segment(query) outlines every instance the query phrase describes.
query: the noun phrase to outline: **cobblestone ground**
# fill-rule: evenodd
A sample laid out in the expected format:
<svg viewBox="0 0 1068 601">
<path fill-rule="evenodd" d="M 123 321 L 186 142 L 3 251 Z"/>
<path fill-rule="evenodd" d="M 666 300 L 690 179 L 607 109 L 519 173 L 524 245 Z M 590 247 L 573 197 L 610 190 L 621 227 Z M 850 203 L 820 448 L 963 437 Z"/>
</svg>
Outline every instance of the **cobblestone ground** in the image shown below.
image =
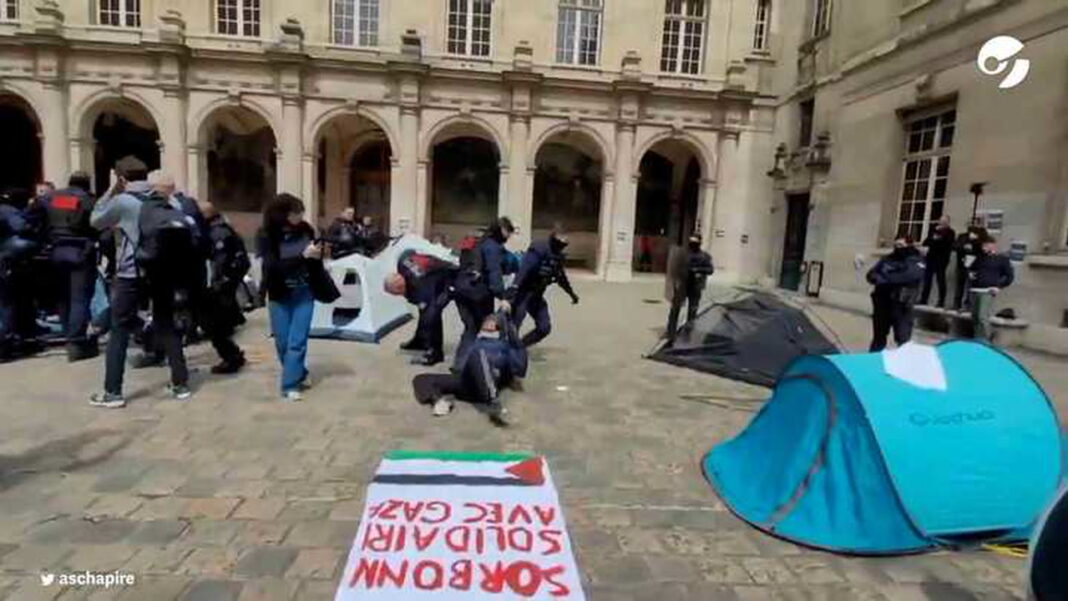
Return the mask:
<svg viewBox="0 0 1068 601">
<path fill-rule="evenodd" d="M 275 395 L 276 368 L 264 330 L 264 315 L 257 313 L 240 337 L 253 363 L 240 377 L 213 377 L 206 372 L 214 358 L 205 344 L 190 351 L 196 396 L 186 403 L 164 398 L 165 370 L 128 372 L 129 408 L 112 412 L 90 408 L 84 400 L 101 383 L 102 359 L 71 365 L 55 354 L 0 367 L 0 390 L 5 416 L 0 426 L 0 599 L 240 600 L 331 599 L 361 511 L 365 486 L 382 453 L 391 449 L 522 450 L 546 454 L 560 491 L 591 600 L 732 600 L 805 599 L 937 601 L 1021 599 L 1023 561 L 983 552 L 943 552 L 903 558 L 872 559 L 848 558 L 799 548 L 758 533 L 727 512 L 701 476 L 699 460 L 711 445 L 741 430 L 768 391 L 640 359 L 657 335 L 667 307 L 653 303 L 662 286 L 649 282 L 623 286 L 579 281 L 583 304 L 572 308 L 561 295 L 553 298 L 557 331 L 535 353 L 525 392 L 507 397 L 516 421 L 508 430 L 491 427 L 485 417 L 466 405 L 447 418 L 436 419 L 412 400 L 408 382 L 416 372 L 395 349 L 410 325 L 377 346 L 333 341 L 312 341 L 309 365 L 319 382 L 304 404 L 282 404 Z M 125 570 L 138 576 L 136 586 L 114 591 L 42 587 L 38 574 L 42 570 Z M 867 324 L 858 316 L 820 309 L 850 344 L 863 345 Z M 1068 385 L 1051 359 L 1025 356 L 1063 404 Z"/>
</svg>

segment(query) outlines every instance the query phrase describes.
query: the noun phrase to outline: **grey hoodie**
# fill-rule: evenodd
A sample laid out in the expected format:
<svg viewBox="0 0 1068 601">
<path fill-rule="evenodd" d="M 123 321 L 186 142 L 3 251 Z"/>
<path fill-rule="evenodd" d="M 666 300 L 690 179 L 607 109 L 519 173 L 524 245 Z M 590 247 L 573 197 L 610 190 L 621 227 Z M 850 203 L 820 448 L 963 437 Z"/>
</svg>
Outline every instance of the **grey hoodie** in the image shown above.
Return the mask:
<svg viewBox="0 0 1068 601">
<path fill-rule="evenodd" d="M 92 212 L 90 222 L 93 227 L 101 231 L 117 226 L 121 234 L 117 239 L 117 266 L 116 273 L 119 278 L 135 279 L 139 276 L 135 261 L 135 254 L 139 241 L 139 220 L 141 208 L 141 200 L 133 194 L 150 194 L 153 188 L 147 181 L 128 182 L 125 192 L 112 196 L 110 190 L 97 201 Z"/>
</svg>

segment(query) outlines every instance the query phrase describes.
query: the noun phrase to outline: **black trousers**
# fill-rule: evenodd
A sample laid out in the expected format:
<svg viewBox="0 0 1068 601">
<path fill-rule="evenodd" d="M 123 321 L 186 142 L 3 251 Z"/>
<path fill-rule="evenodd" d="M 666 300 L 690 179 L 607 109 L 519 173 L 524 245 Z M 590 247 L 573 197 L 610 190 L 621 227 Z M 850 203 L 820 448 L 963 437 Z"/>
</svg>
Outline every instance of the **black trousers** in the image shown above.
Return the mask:
<svg viewBox="0 0 1068 601">
<path fill-rule="evenodd" d="M 494 312 L 494 299 L 491 295 L 481 301 L 474 301 L 458 296 L 456 300 L 457 309 L 464 328 L 456 353 L 457 357 L 462 356 L 466 348 L 475 341 L 481 328 L 483 321 Z M 454 364 L 454 368 L 458 369 L 462 367 Z"/>
<path fill-rule="evenodd" d="M 56 264 L 56 271 L 58 288 L 58 311 L 68 344 L 85 343 L 87 330 L 91 315 L 90 308 L 95 285 L 97 272 L 92 262 L 82 264 Z"/>
<path fill-rule="evenodd" d="M 687 303 L 687 324 L 696 318 L 700 303 L 703 291 L 699 288 L 693 289 L 676 289 L 672 300 L 666 333 L 667 338 L 673 341 L 677 335 L 679 315 L 684 301 Z"/>
<path fill-rule="evenodd" d="M 232 339 L 237 326 L 242 320 L 241 311 L 237 303 L 236 292 L 237 284 L 230 286 L 224 286 L 208 290 L 203 296 L 201 305 L 197 311 L 200 315 L 200 324 L 220 359 L 227 363 L 238 363 L 244 356 L 242 350 Z"/>
<path fill-rule="evenodd" d="M 911 306 L 882 295 L 877 296 L 872 295 L 873 313 L 872 318 L 873 336 L 868 352 L 879 352 L 886 348 L 889 334 L 892 329 L 895 343 L 900 347 L 911 339 L 913 324 L 913 312 Z"/>
<path fill-rule="evenodd" d="M 460 400 L 475 403 L 490 403 L 498 399 L 499 389 L 492 370 L 483 351 L 477 350 L 471 357 L 460 373 L 436 374 L 418 374 L 413 380 L 413 391 L 417 401 L 423 404 L 430 404 L 445 396 L 451 395 Z"/>
<path fill-rule="evenodd" d="M 930 263 L 925 270 L 923 285 L 920 303 L 926 305 L 929 301 L 933 281 L 936 280 L 938 287 L 938 307 L 944 307 L 948 290 L 947 283 L 946 272 L 948 268 L 948 263 Z"/>
<path fill-rule="evenodd" d="M 958 310 L 962 307 L 968 287 L 968 270 L 962 263 L 958 262 L 955 275 L 954 303 L 953 308 Z"/>
<path fill-rule="evenodd" d="M 435 357 L 443 357 L 444 334 L 443 315 L 444 310 L 452 299 L 448 292 L 441 292 L 434 298 L 425 302 L 420 305 L 416 332 L 414 338 L 417 343 Z"/>
<path fill-rule="evenodd" d="M 516 299 L 516 304 L 513 310 L 512 319 L 518 332 L 528 314 L 533 318 L 535 328 L 522 337 L 522 342 L 525 347 L 531 347 L 545 338 L 551 333 L 552 325 L 548 304 L 544 296 L 544 291 L 532 291 L 519 294 Z"/>
<path fill-rule="evenodd" d="M 105 366 L 105 391 L 114 394 L 122 394 L 125 365 L 130 336 L 141 325 L 137 315 L 140 294 L 143 284 L 140 280 L 115 277 L 111 289 L 111 315 L 112 325 L 107 345 Z M 174 288 L 165 281 L 157 281 L 146 286 L 152 305 L 154 336 L 165 351 L 170 367 L 172 385 L 186 385 L 188 381 L 188 372 L 181 344 L 174 327 Z"/>
</svg>

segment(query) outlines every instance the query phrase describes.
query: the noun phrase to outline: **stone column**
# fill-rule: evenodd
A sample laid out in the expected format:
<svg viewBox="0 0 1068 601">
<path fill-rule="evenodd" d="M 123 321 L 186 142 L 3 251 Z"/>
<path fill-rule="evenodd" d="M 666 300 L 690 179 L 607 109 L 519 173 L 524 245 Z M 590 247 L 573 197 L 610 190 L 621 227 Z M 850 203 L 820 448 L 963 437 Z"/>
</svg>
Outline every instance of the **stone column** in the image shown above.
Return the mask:
<svg viewBox="0 0 1068 601">
<path fill-rule="evenodd" d="M 629 281 L 632 275 L 633 243 L 636 205 L 636 176 L 633 172 L 632 161 L 635 128 L 633 124 L 624 123 L 617 128 L 616 147 L 615 183 L 614 187 L 615 199 L 612 208 L 609 250 L 609 260 L 606 273 L 606 280 L 622 282 Z"/>
<path fill-rule="evenodd" d="M 499 165 L 499 173 L 498 196 L 497 202 L 498 206 L 497 211 L 498 216 L 508 215 L 509 199 L 509 185 L 510 173 L 509 166 L 502 161 Z"/>
<path fill-rule="evenodd" d="M 393 158 L 391 170 L 390 231 L 394 236 L 411 231 L 416 233 L 425 234 L 426 223 L 423 219 L 426 209 L 425 204 L 427 200 L 425 190 L 420 189 L 420 172 L 423 166 L 420 164 L 418 142 L 419 116 L 418 109 L 414 106 L 405 106 L 400 108 L 400 148 L 390 148 Z"/>
<path fill-rule="evenodd" d="M 501 206 L 501 213 L 510 216 L 519 229 L 519 235 L 515 237 L 512 246 L 524 248 L 528 245 L 533 235 L 532 208 L 532 190 L 527 187 L 528 172 L 527 165 L 527 151 L 529 131 L 529 118 L 524 115 L 512 115 L 511 120 L 509 166 L 509 192 L 507 206 Z"/>
<path fill-rule="evenodd" d="M 596 272 L 598 277 L 602 279 L 606 277 L 612 238 L 613 224 L 612 220 L 615 194 L 615 176 L 611 173 L 605 173 L 602 184 L 601 204 L 599 214 L 598 250 L 596 260 Z"/>
<path fill-rule="evenodd" d="M 159 124 L 159 134 L 162 145 L 161 150 L 161 168 L 173 176 L 179 190 L 187 190 L 192 186 L 187 177 L 188 164 L 185 146 L 186 135 L 185 130 L 186 121 L 180 92 L 176 89 L 165 89 L 162 108 L 163 112 L 163 122 Z"/>
<path fill-rule="evenodd" d="M 714 236 L 714 230 L 713 225 L 715 218 L 717 185 L 715 179 L 703 178 L 700 182 L 701 188 L 700 207 L 699 211 L 700 219 L 700 232 L 702 236 L 702 246 L 704 250 L 711 252 Z"/>
<path fill-rule="evenodd" d="M 428 237 L 431 233 L 430 191 L 431 179 L 430 165 L 428 160 L 419 159 L 417 165 L 415 217 L 412 231 Z"/>
<path fill-rule="evenodd" d="M 717 270 L 717 279 L 728 282 L 736 282 L 740 278 L 742 265 L 742 236 L 747 234 L 745 227 L 747 215 L 746 198 L 747 176 L 738 159 L 742 134 L 736 130 L 722 132 L 719 137 L 717 171 L 716 179 L 719 183 L 713 214 L 713 224 L 710 230 L 712 237 L 711 249 Z"/>
<path fill-rule="evenodd" d="M 205 155 L 201 153 L 201 148 L 194 144 L 188 144 L 186 148 L 187 163 L 187 192 L 192 196 L 196 198 L 208 200 L 213 200 L 208 197 L 208 181 L 207 165 L 202 163 L 202 159 Z"/>
<path fill-rule="evenodd" d="M 303 109 L 301 101 L 299 97 L 288 96 L 283 98 L 282 122 L 282 138 L 279 145 L 281 152 L 279 164 L 277 188 L 279 192 L 287 192 L 302 198 L 303 189 L 302 158 L 304 147 L 302 137 Z"/>
<path fill-rule="evenodd" d="M 299 162 L 301 187 L 305 192 L 303 199 L 306 205 L 306 220 L 318 227 L 320 221 L 319 204 L 325 200 L 318 197 L 318 190 L 315 184 L 316 166 L 316 156 L 314 151 L 300 152 L 300 164 Z M 290 151 L 283 151 L 283 159 L 288 155 Z"/>
<path fill-rule="evenodd" d="M 33 107 L 39 116 L 43 145 L 42 157 L 44 178 L 52 181 L 58 186 L 65 186 L 70 173 L 70 141 L 68 137 L 66 101 L 63 86 L 58 80 L 42 83 L 41 101 L 43 106 Z"/>
</svg>

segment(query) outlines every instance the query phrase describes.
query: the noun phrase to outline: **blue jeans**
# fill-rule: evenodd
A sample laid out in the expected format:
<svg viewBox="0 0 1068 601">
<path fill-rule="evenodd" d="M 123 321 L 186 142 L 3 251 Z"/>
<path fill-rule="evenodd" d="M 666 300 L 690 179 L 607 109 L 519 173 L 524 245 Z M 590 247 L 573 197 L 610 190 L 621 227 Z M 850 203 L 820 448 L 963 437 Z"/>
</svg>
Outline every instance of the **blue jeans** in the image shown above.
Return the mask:
<svg viewBox="0 0 1068 601">
<path fill-rule="evenodd" d="M 297 390 L 308 374 L 305 365 L 307 346 L 313 313 L 314 301 L 310 288 L 305 286 L 291 290 L 287 297 L 278 301 L 272 300 L 269 304 L 269 319 L 278 357 L 282 366 L 281 385 L 282 393 Z"/>
</svg>

